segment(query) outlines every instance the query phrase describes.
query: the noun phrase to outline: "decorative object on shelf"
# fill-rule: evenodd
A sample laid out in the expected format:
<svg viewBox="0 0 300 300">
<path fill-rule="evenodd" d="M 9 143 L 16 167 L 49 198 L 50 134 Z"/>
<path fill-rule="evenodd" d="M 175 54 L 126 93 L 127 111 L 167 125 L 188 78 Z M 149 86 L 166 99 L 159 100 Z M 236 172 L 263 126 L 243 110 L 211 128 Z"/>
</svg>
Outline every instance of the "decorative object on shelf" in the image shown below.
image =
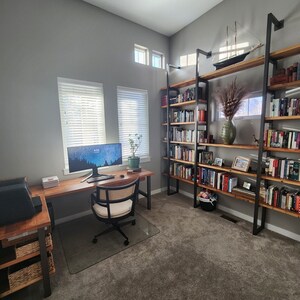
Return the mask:
<svg viewBox="0 0 300 300">
<path fill-rule="evenodd" d="M 253 133 L 253 138 L 255 143 L 256 143 L 257 146 L 259 146 L 259 141 L 255 136 Z"/>
<path fill-rule="evenodd" d="M 236 136 L 236 129 L 232 121 L 232 119 L 239 109 L 241 105 L 243 100 L 248 94 L 248 93 L 244 87 L 240 87 L 237 83 L 235 78 L 232 83 L 221 89 L 216 92 L 215 97 L 218 102 L 222 107 L 222 111 L 226 119 L 223 126 L 221 130 L 221 137 L 223 140 L 224 144 L 233 144 Z"/>
<path fill-rule="evenodd" d="M 241 43 L 242 42 L 237 43 L 238 30 L 237 29 L 237 22 L 235 21 L 233 38 L 232 36 L 230 42 L 229 31 L 229 26 L 226 27 L 226 45 L 220 48 L 218 52 L 212 53 L 215 55 L 219 57 L 220 59 L 218 62 L 213 64 L 216 68 L 216 70 L 221 69 L 223 68 L 242 61 L 246 58 L 246 56 L 255 50 L 263 46 L 263 44 L 257 40 L 255 45 L 254 43 L 251 47 L 249 42 Z"/>
<path fill-rule="evenodd" d="M 232 165 L 232 169 L 234 169 L 242 171 L 247 172 L 249 168 L 251 160 L 252 159 L 240 156 L 236 156 L 234 160 Z"/>
<path fill-rule="evenodd" d="M 216 166 L 220 166 L 220 168 L 223 164 L 223 159 L 221 158 L 215 158 L 213 165 Z"/>
<path fill-rule="evenodd" d="M 129 139 L 128 139 L 130 147 L 131 156 L 128 157 L 128 165 L 129 169 L 136 170 L 134 169 L 139 169 L 140 157 L 136 156 L 136 153 L 140 146 L 142 141 L 142 136 L 143 135 L 135 133 L 137 134 L 129 134 Z"/>
</svg>

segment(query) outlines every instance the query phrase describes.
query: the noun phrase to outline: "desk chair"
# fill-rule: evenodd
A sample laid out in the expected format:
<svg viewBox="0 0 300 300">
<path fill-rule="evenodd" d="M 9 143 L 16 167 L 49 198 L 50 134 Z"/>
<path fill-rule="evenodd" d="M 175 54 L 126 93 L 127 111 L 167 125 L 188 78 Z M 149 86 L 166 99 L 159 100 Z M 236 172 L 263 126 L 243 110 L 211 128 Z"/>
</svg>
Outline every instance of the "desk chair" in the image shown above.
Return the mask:
<svg viewBox="0 0 300 300">
<path fill-rule="evenodd" d="M 114 229 L 116 229 L 125 239 L 124 244 L 126 247 L 129 243 L 128 237 L 125 234 L 121 229 L 121 225 L 132 223 L 132 225 L 135 225 L 135 220 L 134 216 L 135 210 L 135 204 L 137 200 L 138 196 L 139 184 L 139 178 L 130 179 L 123 180 L 124 183 L 122 185 L 114 186 L 113 183 L 108 185 L 101 185 L 97 186 L 96 191 L 91 196 L 91 207 L 94 214 L 96 218 L 100 221 L 113 226 L 102 232 L 94 236 L 93 243 L 97 243 L 97 237 Z M 121 221 L 131 217 L 130 221 L 120 223 Z"/>
</svg>

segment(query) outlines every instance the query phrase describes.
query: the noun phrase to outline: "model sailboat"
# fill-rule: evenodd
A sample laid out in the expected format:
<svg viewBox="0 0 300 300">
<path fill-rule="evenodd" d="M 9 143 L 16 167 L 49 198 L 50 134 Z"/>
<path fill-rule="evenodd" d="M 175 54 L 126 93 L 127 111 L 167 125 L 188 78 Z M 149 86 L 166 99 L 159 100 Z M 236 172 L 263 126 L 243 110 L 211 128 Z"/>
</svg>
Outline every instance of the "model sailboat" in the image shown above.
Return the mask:
<svg viewBox="0 0 300 300">
<path fill-rule="evenodd" d="M 237 40 L 237 22 L 235 22 L 234 35 L 234 40 L 230 46 L 229 41 L 229 28 L 227 25 L 226 34 L 226 46 L 220 48 L 220 51 L 214 53 L 215 55 L 219 55 L 220 59 L 218 62 L 213 64 L 216 68 L 217 70 L 228 66 L 242 61 L 246 58 L 247 54 L 248 55 L 255 50 L 263 46 L 263 44 L 259 42 L 253 46 L 249 46 L 249 42 L 239 43 L 238 45 Z"/>
</svg>

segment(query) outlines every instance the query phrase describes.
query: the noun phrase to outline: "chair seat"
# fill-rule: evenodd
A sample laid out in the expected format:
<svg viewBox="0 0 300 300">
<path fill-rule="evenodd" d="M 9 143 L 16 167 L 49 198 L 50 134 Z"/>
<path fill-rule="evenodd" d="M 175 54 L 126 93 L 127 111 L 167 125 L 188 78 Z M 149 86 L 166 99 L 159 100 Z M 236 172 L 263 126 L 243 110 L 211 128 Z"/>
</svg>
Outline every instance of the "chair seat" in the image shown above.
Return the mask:
<svg viewBox="0 0 300 300">
<path fill-rule="evenodd" d="M 123 202 L 117 203 L 111 203 L 110 205 L 110 209 L 111 217 L 114 218 L 120 217 L 125 215 L 129 213 L 131 211 L 132 205 L 132 200 L 128 200 Z M 104 218 L 108 218 L 108 212 L 107 208 L 96 203 L 93 206 L 93 208 L 95 212 L 99 217 Z"/>
</svg>

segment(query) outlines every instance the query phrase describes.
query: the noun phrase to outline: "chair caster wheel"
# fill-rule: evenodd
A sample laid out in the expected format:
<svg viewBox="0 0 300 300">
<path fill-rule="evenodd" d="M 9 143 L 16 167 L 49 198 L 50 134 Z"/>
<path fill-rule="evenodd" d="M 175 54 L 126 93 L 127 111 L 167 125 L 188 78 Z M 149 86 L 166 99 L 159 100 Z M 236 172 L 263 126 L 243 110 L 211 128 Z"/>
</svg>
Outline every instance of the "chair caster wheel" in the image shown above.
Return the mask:
<svg viewBox="0 0 300 300">
<path fill-rule="evenodd" d="M 127 240 L 125 240 L 124 243 L 125 246 L 128 246 L 129 245 L 129 241 Z"/>
<path fill-rule="evenodd" d="M 97 243 L 97 238 L 95 238 L 91 241 L 95 244 Z"/>
<path fill-rule="evenodd" d="M 136 225 L 136 220 L 133 220 L 131 223 L 132 225 Z"/>
</svg>

